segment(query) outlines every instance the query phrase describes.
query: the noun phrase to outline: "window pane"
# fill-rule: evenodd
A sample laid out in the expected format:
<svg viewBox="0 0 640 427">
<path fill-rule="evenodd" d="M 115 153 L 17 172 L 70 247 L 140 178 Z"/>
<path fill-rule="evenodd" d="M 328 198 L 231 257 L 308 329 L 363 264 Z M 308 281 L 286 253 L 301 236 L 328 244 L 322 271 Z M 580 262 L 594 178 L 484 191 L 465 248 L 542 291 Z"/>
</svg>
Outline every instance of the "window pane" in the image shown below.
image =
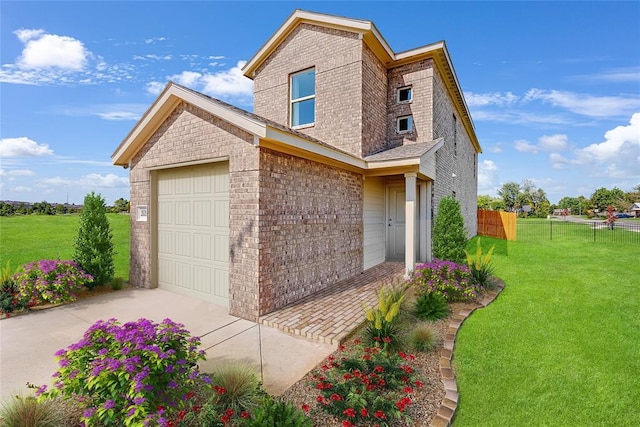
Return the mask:
<svg viewBox="0 0 640 427">
<path fill-rule="evenodd" d="M 410 115 L 409 117 L 405 117 L 401 118 L 398 119 L 398 131 L 400 132 L 404 132 L 411 131 L 413 127 L 412 121 L 412 117 Z"/>
<path fill-rule="evenodd" d="M 292 103 L 292 126 L 298 126 L 306 124 L 314 123 L 315 99 L 311 99 L 299 102 Z"/>
<path fill-rule="evenodd" d="M 399 102 L 403 102 L 410 101 L 412 98 L 412 89 L 410 88 L 403 88 L 399 90 L 398 96 L 398 100 Z"/>
<path fill-rule="evenodd" d="M 291 99 L 293 100 L 304 97 L 310 96 L 315 94 L 315 70 L 309 70 L 309 71 L 292 76 L 291 81 Z"/>
</svg>

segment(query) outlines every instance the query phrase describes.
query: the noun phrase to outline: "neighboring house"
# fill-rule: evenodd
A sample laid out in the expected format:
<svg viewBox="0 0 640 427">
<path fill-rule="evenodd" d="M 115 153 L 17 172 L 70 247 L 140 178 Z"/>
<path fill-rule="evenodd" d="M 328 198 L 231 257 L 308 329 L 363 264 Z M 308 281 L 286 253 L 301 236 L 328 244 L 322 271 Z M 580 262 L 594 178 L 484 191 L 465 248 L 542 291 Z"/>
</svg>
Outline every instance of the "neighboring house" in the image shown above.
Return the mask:
<svg viewBox="0 0 640 427">
<path fill-rule="evenodd" d="M 640 218 L 640 202 L 637 202 L 632 205 L 629 210 L 631 214 L 634 214 L 636 218 Z"/>
<path fill-rule="evenodd" d="M 371 22 L 296 10 L 244 67 L 245 76 L 254 80 L 254 114 L 170 82 L 112 156 L 114 164 L 130 168 L 131 228 L 131 282 L 138 286 L 159 287 L 228 305 L 230 314 L 253 320 L 386 261 L 404 261 L 408 273 L 417 262 L 431 259 L 431 225 L 439 199 L 449 194 L 459 199 L 469 236 L 476 234 L 478 140 L 445 44 L 440 42 L 395 54 Z"/>
</svg>

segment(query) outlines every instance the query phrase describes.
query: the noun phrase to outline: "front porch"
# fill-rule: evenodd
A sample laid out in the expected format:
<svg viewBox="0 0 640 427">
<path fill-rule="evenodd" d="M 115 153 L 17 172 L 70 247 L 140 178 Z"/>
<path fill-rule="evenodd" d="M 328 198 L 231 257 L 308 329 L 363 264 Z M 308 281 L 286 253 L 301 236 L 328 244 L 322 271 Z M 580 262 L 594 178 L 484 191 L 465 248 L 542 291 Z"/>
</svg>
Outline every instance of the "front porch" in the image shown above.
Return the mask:
<svg viewBox="0 0 640 427">
<path fill-rule="evenodd" d="M 278 329 L 288 333 L 334 345 L 338 345 L 365 321 L 364 304 L 373 307 L 377 307 L 377 291 L 382 285 L 403 279 L 405 272 L 405 264 L 401 262 L 385 262 L 364 271 L 359 275 L 337 283 L 325 290 L 309 296 L 293 304 L 261 317 L 259 321 L 264 325 Z"/>
</svg>

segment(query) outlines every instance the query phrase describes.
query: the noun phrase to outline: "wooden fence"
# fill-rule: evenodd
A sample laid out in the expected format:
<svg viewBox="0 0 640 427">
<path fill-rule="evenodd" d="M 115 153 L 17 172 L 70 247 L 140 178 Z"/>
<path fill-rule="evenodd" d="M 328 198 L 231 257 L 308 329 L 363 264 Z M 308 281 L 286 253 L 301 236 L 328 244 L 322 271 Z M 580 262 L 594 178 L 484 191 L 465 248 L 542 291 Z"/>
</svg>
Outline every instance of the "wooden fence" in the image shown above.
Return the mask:
<svg viewBox="0 0 640 427">
<path fill-rule="evenodd" d="M 497 238 L 507 240 L 516 240 L 516 225 L 517 217 L 516 213 L 512 213 L 499 211 L 479 210 L 477 211 L 478 235 Z"/>
</svg>

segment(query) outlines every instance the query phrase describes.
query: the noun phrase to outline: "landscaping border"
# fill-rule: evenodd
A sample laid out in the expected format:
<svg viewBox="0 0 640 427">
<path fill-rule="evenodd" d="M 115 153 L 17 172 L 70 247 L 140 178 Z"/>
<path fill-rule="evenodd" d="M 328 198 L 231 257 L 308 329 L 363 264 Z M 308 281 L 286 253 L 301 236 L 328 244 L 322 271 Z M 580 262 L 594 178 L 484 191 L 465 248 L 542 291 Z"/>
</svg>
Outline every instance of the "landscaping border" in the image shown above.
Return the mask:
<svg viewBox="0 0 640 427">
<path fill-rule="evenodd" d="M 477 309 L 485 307 L 492 303 L 504 288 L 505 284 L 502 280 L 498 280 L 494 290 L 487 292 L 479 302 L 475 303 L 473 308 L 459 310 L 454 316 L 449 325 L 443 343 L 443 347 L 440 354 L 439 365 L 441 380 L 445 389 L 445 396 L 442 401 L 436 415 L 429 426 L 434 427 L 450 427 L 457 409 L 459 398 L 457 383 L 454 370 L 452 365 L 453 353 L 458 330 L 466 319 Z"/>
</svg>

